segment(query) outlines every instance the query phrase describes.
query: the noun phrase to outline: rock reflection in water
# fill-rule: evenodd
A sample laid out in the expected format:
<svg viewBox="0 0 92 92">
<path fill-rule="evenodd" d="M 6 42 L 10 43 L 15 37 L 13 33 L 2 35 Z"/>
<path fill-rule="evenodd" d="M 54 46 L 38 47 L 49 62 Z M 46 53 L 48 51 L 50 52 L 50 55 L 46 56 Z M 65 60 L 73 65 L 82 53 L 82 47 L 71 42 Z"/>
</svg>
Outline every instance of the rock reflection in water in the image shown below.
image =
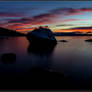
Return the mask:
<svg viewBox="0 0 92 92">
<path fill-rule="evenodd" d="M 30 53 L 30 57 L 32 57 L 31 63 L 33 60 L 34 67 L 41 67 L 46 68 L 50 68 L 51 65 L 53 60 L 52 61 L 53 57 L 53 50 L 54 52 L 55 45 L 50 44 L 48 45 L 40 44 L 42 45 L 38 44 L 38 45 L 31 44 L 28 46 L 28 50 L 27 48 L 29 55 Z"/>
<path fill-rule="evenodd" d="M 28 53 L 31 53 L 36 55 L 47 56 L 51 55 L 54 49 L 55 45 L 50 44 L 49 46 L 49 44 L 45 45 L 43 44 L 39 45 L 38 43 L 38 45 L 30 44 L 28 48 Z"/>
</svg>

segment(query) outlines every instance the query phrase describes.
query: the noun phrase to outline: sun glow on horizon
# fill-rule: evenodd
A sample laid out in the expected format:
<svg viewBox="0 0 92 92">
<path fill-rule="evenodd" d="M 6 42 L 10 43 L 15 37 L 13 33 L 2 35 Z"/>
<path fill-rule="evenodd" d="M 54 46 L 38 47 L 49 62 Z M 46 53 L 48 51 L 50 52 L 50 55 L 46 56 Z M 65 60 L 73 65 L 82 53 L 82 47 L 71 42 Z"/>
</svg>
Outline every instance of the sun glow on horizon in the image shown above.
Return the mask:
<svg viewBox="0 0 92 92">
<path fill-rule="evenodd" d="M 15 1 L 16 2 L 6 2 L 6 3 L 2 1 L 1 3 L 0 1 L 0 27 L 3 27 L 8 29 L 15 30 L 19 32 L 27 32 L 31 31 L 36 27 L 42 25 L 40 26 L 44 26 L 46 25 L 54 32 L 76 32 L 76 31 L 85 33 L 86 32 L 92 32 L 92 27 L 91 29 L 92 23 L 92 1 L 88 2 L 89 1 L 81 2 L 82 1 L 77 2 L 77 1 L 72 2 L 67 1 L 61 2 L 62 1 L 54 2 L 47 2 L 49 1 L 43 2 L 44 1 L 38 2 L 34 2 L 29 1 L 25 2 L 20 2 L 20 5 L 19 3 Z M 75 6 L 77 7 L 72 7 Z M 10 5 L 11 4 L 13 5 Z"/>
</svg>

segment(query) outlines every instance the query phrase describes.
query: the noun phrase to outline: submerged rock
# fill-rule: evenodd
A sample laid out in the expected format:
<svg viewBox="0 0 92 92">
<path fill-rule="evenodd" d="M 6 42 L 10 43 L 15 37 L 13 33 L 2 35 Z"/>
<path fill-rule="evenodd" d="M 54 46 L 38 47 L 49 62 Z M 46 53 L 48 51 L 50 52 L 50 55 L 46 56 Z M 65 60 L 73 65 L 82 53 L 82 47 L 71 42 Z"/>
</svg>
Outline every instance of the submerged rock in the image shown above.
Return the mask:
<svg viewBox="0 0 92 92">
<path fill-rule="evenodd" d="M 59 42 L 69 42 L 66 40 L 59 40 Z"/>
<path fill-rule="evenodd" d="M 88 39 L 84 41 L 91 42 L 92 42 L 92 39 Z"/>
<path fill-rule="evenodd" d="M 12 62 L 16 61 L 16 54 L 12 53 L 6 53 L 2 55 L 1 59 L 3 63 L 14 63 Z"/>
</svg>

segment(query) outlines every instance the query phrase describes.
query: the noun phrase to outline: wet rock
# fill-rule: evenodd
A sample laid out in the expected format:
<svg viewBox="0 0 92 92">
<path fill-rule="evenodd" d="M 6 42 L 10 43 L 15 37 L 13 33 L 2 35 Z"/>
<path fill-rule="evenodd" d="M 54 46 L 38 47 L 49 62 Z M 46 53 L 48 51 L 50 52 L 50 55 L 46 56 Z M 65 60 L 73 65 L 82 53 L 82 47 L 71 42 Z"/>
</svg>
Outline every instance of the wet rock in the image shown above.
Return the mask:
<svg viewBox="0 0 92 92">
<path fill-rule="evenodd" d="M 37 28 L 39 29 L 35 29 L 27 34 L 26 36 L 30 43 L 33 44 L 41 44 L 41 45 L 45 44 L 45 45 L 49 44 L 53 44 L 53 45 L 57 44 L 57 41 L 54 35 L 53 34 L 53 33 L 50 29 L 41 27 Z"/>
<path fill-rule="evenodd" d="M 16 61 L 16 54 L 12 53 L 6 53 L 1 56 L 1 61 L 4 63 L 12 63 Z"/>
</svg>

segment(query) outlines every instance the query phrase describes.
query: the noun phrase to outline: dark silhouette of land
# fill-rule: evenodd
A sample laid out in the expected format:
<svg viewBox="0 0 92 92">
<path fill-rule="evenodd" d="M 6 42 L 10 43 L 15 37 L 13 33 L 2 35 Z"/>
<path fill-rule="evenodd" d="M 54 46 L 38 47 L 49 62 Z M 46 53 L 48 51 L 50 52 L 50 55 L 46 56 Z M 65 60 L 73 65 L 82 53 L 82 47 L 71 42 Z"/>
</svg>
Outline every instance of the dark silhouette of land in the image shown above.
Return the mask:
<svg viewBox="0 0 92 92">
<path fill-rule="evenodd" d="M 92 34 L 88 32 L 87 33 L 75 32 L 55 32 L 54 34 L 53 32 L 54 36 L 92 36 Z"/>
<path fill-rule="evenodd" d="M 13 36 L 11 37 L 16 36 L 25 36 L 25 34 L 18 32 L 14 30 L 10 30 L 5 28 L 0 27 L 0 36 Z"/>
<path fill-rule="evenodd" d="M 26 34 L 18 32 L 15 30 L 11 30 L 6 28 L 0 27 L 0 36 L 3 36 L 1 37 L 6 36 L 14 37 L 15 35 L 15 37 L 18 36 L 26 36 Z M 80 33 L 82 32 L 57 32 L 53 33 L 54 35 L 55 36 L 92 36 L 92 32 Z"/>
</svg>

